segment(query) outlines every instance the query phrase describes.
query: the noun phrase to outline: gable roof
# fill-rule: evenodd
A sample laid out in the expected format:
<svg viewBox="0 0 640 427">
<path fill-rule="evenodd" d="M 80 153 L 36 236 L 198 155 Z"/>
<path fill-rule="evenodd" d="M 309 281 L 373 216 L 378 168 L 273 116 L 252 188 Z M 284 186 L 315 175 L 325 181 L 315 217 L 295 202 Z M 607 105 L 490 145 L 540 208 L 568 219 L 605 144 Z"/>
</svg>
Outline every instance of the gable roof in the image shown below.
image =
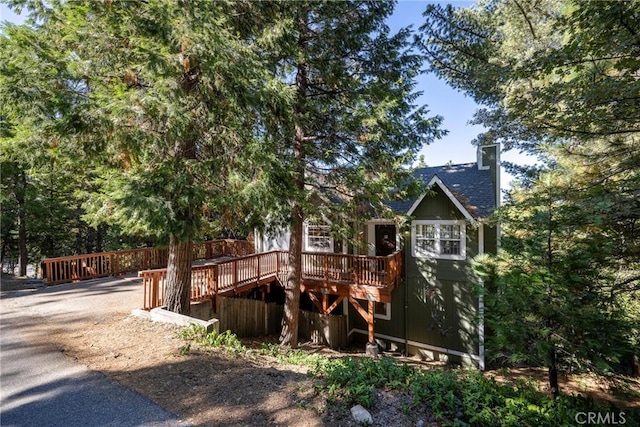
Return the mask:
<svg viewBox="0 0 640 427">
<path fill-rule="evenodd" d="M 414 176 L 422 180 L 425 185 L 444 184 L 450 193 L 446 195 L 454 198 L 463 208 L 467 212 L 474 218 L 488 217 L 496 208 L 496 196 L 490 170 L 479 170 L 476 162 L 463 164 L 421 168 L 414 171 Z M 395 201 L 386 203 L 396 212 L 407 214 L 415 204 L 420 202 L 425 195 L 418 198 L 399 202 Z M 461 209 L 462 214 L 466 213 Z M 439 180 L 434 180 L 435 176 Z"/>
</svg>

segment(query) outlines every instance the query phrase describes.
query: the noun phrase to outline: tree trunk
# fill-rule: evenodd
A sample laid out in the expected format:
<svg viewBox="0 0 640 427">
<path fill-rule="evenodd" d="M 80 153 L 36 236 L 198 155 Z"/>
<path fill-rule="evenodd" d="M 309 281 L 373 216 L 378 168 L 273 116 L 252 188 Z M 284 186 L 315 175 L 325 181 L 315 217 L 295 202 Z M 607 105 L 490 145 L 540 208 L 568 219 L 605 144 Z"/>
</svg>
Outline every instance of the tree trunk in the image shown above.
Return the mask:
<svg viewBox="0 0 640 427">
<path fill-rule="evenodd" d="M 26 226 L 26 216 L 24 210 L 21 209 L 19 216 L 19 231 L 18 236 L 19 258 L 19 276 L 27 276 L 27 268 L 28 260 L 27 249 Z"/>
<path fill-rule="evenodd" d="M 289 268 L 285 290 L 285 301 L 283 317 L 283 326 L 280 338 L 281 345 L 287 345 L 293 348 L 297 347 L 300 299 L 301 292 L 300 287 L 302 276 L 302 252 L 303 220 L 302 209 L 298 202 L 294 202 L 292 209 L 292 225 L 289 248 Z"/>
<path fill-rule="evenodd" d="M 174 236 L 170 237 L 166 282 L 165 300 L 164 304 L 167 310 L 186 315 L 190 315 L 191 267 L 192 269 L 192 241 L 190 239 L 185 242 L 178 242 Z"/>
<path fill-rule="evenodd" d="M 28 259 L 27 253 L 26 218 L 26 208 L 25 204 L 26 192 L 26 177 L 24 171 L 20 171 L 16 177 L 16 197 L 18 205 L 18 254 L 19 276 L 26 276 Z"/>
<path fill-rule="evenodd" d="M 300 298 L 300 289 L 302 277 L 302 252 L 304 212 L 300 199 L 304 198 L 305 184 L 305 139 L 306 133 L 302 121 L 306 113 L 306 99 L 308 87 L 307 65 L 301 58 L 296 64 L 297 71 L 296 76 L 296 102 L 294 108 L 295 132 L 293 144 L 293 165 L 295 173 L 294 178 L 296 193 L 293 200 L 291 209 L 292 225 L 289 248 L 289 268 L 285 290 L 285 304 L 283 316 L 283 326 L 280 338 L 281 345 L 287 345 L 293 348 L 297 347 Z M 298 21 L 301 36 L 298 40 L 298 48 L 301 57 L 305 56 L 307 43 L 306 36 L 308 29 L 308 20 L 307 13 L 303 11 Z"/>
<path fill-rule="evenodd" d="M 553 341 L 553 335 L 551 331 L 553 331 L 554 323 L 553 318 L 548 317 L 545 322 L 546 326 L 550 331 L 547 336 L 548 352 L 548 379 L 550 392 L 554 400 L 559 396 L 560 392 L 558 381 L 558 377 L 557 358 L 555 345 Z M 549 216 L 547 243 L 547 266 L 551 272 L 552 270 L 554 261 L 553 254 L 553 233 L 552 212 L 553 206 L 550 204 L 548 208 Z M 546 294 L 547 304 L 551 305 L 553 300 L 552 296 L 553 290 L 551 285 L 546 285 Z"/>
<path fill-rule="evenodd" d="M 85 253 L 89 254 L 91 253 L 98 252 L 100 251 L 95 250 L 95 240 L 96 234 L 95 229 L 90 226 L 87 226 L 86 236 L 85 241 Z"/>
<path fill-rule="evenodd" d="M 548 355 L 549 359 L 548 378 L 549 384 L 549 388 L 553 399 L 555 400 L 560 395 L 560 391 L 558 381 L 558 374 L 555 345 L 551 344 Z"/>
</svg>

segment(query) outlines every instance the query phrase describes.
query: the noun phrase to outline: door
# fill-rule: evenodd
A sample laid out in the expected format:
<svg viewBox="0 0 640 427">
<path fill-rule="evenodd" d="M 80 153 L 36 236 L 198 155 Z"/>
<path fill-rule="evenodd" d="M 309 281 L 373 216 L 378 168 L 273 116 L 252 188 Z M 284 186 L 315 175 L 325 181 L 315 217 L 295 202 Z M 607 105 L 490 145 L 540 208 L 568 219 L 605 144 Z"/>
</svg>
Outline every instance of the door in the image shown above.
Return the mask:
<svg viewBox="0 0 640 427">
<path fill-rule="evenodd" d="M 393 224 L 386 224 L 382 225 L 375 225 L 375 256 L 386 256 L 392 254 L 396 249 L 396 226 Z"/>
</svg>

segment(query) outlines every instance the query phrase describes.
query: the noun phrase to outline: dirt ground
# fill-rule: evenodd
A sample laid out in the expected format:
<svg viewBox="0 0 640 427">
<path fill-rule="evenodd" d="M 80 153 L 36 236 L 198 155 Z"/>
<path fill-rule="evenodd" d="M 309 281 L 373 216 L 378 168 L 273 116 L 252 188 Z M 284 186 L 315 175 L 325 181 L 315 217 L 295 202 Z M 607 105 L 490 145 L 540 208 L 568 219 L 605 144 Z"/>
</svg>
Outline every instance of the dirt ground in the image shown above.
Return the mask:
<svg viewBox="0 0 640 427">
<path fill-rule="evenodd" d="M 196 426 L 356 426 L 346 408 L 329 408 L 323 398 L 314 392 L 314 380 L 307 376 L 308 369 L 302 366 L 283 364 L 273 357 L 244 355 L 235 356 L 220 350 L 202 350 L 193 344 L 187 354 L 180 354 L 185 342 L 178 334 L 182 328 L 158 323 L 132 316 L 115 316 L 97 324 L 86 324 L 73 335 L 58 330 L 51 338 L 62 346 L 61 352 L 94 370 L 100 371 L 115 381 L 148 397 L 163 407 Z M 380 391 L 376 409 L 371 411 L 377 426 L 415 426 L 419 419 L 428 422 L 432 416 L 429 412 L 406 414 L 400 411 L 402 401 L 408 398 Z M 331 350 L 318 348 L 309 344 L 304 347 L 307 351 L 335 355 Z M 243 343 L 250 348 L 258 348 L 263 340 L 276 337 L 264 337 L 262 341 L 245 339 Z"/>
<path fill-rule="evenodd" d="M 193 345 L 188 352 L 181 351 L 186 342 L 177 335 L 181 328 L 154 322 L 130 315 L 130 302 L 127 297 L 108 301 L 98 316 L 78 315 L 69 323 L 69 316 L 51 316 L 46 323 L 31 326 L 42 329 L 31 336 L 45 345 L 54 345 L 67 356 L 125 386 L 146 396 L 195 426 L 252 426 L 257 425 L 292 426 L 356 426 L 346 408 L 327 407 L 325 400 L 314 392 L 314 379 L 307 377 L 307 368 L 279 363 L 275 358 L 253 355 L 234 356 L 218 350 L 202 350 Z M 374 425 L 395 426 L 436 425 L 426 410 L 408 414 L 401 410 L 408 397 L 380 391 L 373 411 Z M 563 392 L 587 392 L 595 397 L 608 399 L 628 407 L 628 402 L 616 401 L 604 384 L 590 377 L 576 377 L 565 380 Z M 39 286 L 25 281 L 16 283 L 2 279 L 3 299 L 6 291 Z M 535 375 L 544 378 L 543 372 L 530 371 L 491 373 L 502 378 L 506 376 Z M 243 340 L 246 346 L 258 347 L 261 340 Z M 339 355 L 329 350 L 307 346 L 308 351 L 319 351 L 335 355 Z"/>
</svg>

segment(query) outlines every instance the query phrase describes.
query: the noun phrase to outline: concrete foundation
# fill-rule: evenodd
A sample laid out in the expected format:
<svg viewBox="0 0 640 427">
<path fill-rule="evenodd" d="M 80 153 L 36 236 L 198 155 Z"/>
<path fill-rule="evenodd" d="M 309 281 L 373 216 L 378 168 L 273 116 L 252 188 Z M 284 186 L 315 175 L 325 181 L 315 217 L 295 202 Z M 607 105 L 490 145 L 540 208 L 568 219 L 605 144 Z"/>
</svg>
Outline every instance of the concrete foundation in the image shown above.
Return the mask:
<svg viewBox="0 0 640 427">
<path fill-rule="evenodd" d="M 187 327 L 192 324 L 204 327 L 208 333 L 209 332 L 215 331 L 219 332 L 219 323 L 218 319 L 212 319 L 207 321 L 175 313 L 162 308 L 156 308 L 148 312 L 141 310 L 133 310 L 132 315 L 149 318 L 151 321 L 166 323 Z"/>
<path fill-rule="evenodd" d="M 191 302 L 190 306 L 191 308 L 191 317 L 202 320 L 207 321 L 214 318 L 214 313 L 212 301 L 211 299 L 195 302 Z"/>
</svg>

